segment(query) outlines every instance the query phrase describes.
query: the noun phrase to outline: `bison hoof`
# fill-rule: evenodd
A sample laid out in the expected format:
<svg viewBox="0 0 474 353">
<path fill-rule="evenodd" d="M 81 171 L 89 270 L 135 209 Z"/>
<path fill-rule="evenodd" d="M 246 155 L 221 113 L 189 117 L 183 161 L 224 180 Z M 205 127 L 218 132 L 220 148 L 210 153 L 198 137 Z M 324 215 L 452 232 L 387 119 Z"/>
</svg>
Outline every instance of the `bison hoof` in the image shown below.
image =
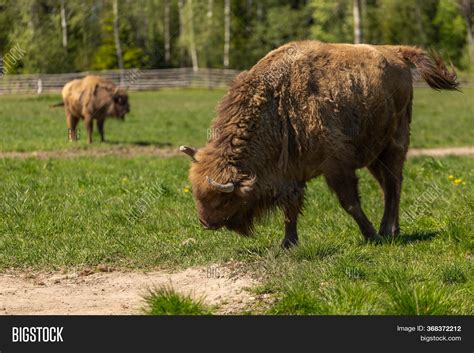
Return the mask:
<svg viewBox="0 0 474 353">
<path fill-rule="evenodd" d="M 400 228 L 397 226 L 387 227 L 389 226 L 381 226 L 379 233 L 382 237 L 395 237 L 399 235 L 400 233 Z"/>
<path fill-rule="evenodd" d="M 281 244 L 281 247 L 285 249 L 288 249 L 298 244 L 298 240 L 296 239 L 284 238 Z"/>
<path fill-rule="evenodd" d="M 374 235 L 366 238 L 367 243 L 371 243 L 378 244 L 382 243 L 384 240 L 385 239 L 381 236 L 377 234 Z"/>
</svg>

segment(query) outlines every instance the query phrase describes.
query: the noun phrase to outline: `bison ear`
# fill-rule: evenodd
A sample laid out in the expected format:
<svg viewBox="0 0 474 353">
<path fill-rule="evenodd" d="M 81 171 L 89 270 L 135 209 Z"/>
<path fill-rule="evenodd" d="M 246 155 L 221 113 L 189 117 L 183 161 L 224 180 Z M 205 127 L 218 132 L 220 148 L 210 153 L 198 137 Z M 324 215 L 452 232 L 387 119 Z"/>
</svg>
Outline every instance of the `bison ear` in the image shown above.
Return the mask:
<svg viewBox="0 0 474 353">
<path fill-rule="evenodd" d="M 94 86 L 93 93 L 94 97 L 97 93 L 97 91 L 99 87 L 99 84 L 95 84 Z"/>
<path fill-rule="evenodd" d="M 254 187 L 257 180 L 257 178 L 254 174 L 253 176 L 246 178 L 239 182 L 239 185 L 238 190 L 240 194 L 244 196 L 249 194 L 254 191 Z"/>
</svg>

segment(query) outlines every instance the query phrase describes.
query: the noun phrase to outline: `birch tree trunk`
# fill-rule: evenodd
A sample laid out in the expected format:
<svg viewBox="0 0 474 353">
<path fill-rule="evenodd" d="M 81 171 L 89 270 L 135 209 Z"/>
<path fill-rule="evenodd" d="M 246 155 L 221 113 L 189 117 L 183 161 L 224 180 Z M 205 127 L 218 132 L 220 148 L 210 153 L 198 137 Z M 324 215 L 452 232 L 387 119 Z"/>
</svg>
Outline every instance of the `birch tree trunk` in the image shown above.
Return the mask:
<svg viewBox="0 0 474 353">
<path fill-rule="evenodd" d="M 462 0 L 461 6 L 464 17 L 465 18 L 467 34 L 467 44 L 469 52 L 469 57 L 471 68 L 474 64 L 474 38 L 472 18 L 473 14 L 470 0 Z"/>
<path fill-rule="evenodd" d="M 205 48 L 205 52 L 206 66 L 208 69 L 211 65 L 210 53 L 211 43 L 212 34 L 213 20 L 213 0 L 208 0 L 207 17 L 206 41 Z"/>
<path fill-rule="evenodd" d="M 68 42 L 67 27 L 67 23 L 65 7 L 65 0 L 61 0 L 60 5 L 61 24 L 62 32 L 62 44 L 66 52 L 67 52 Z"/>
<path fill-rule="evenodd" d="M 118 0 L 113 0 L 113 28 L 115 41 L 116 51 L 119 69 L 120 71 L 120 85 L 124 85 L 124 71 L 123 73 L 124 68 L 121 43 L 119 35 L 118 16 Z"/>
<path fill-rule="evenodd" d="M 184 0 L 178 0 L 178 4 L 179 22 L 179 33 L 181 38 L 184 38 Z M 180 65 L 183 66 L 183 65 L 185 50 L 183 45 L 180 45 Z"/>
<path fill-rule="evenodd" d="M 170 2 L 169 0 L 165 0 L 165 10 L 164 29 L 165 51 L 165 55 L 164 60 L 165 58 L 165 63 L 168 64 L 170 63 Z"/>
<path fill-rule="evenodd" d="M 207 20 L 207 22 L 208 31 L 211 31 L 212 27 L 213 15 L 213 0 L 208 0 Z"/>
<path fill-rule="evenodd" d="M 361 23 L 361 0 L 353 0 L 353 7 L 354 27 L 354 43 L 357 44 L 362 43 L 363 39 Z"/>
<path fill-rule="evenodd" d="M 195 42 L 194 24 L 193 19 L 194 15 L 193 14 L 193 1 L 189 0 L 189 26 L 190 34 L 189 32 L 190 48 L 190 52 L 193 69 L 194 72 L 197 72 L 199 68 L 198 64 L 197 53 Z"/>
<path fill-rule="evenodd" d="M 225 0 L 224 15 L 224 20 L 225 24 L 224 25 L 224 55 L 223 62 L 224 68 L 228 68 L 229 67 L 229 63 L 230 41 L 230 0 Z"/>
</svg>

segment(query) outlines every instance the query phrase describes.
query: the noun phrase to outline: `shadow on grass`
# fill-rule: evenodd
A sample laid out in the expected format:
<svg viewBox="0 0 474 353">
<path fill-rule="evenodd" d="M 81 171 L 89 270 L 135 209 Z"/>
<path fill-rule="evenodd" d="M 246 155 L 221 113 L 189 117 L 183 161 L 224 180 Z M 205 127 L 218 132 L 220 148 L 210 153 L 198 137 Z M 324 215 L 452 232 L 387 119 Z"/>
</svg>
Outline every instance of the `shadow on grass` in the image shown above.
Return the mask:
<svg viewBox="0 0 474 353">
<path fill-rule="evenodd" d="M 395 239 L 396 242 L 403 245 L 417 242 L 426 241 L 430 241 L 434 239 L 435 237 L 439 235 L 439 231 L 428 231 L 426 232 L 416 232 L 409 234 L 403 234 L 399 236 Z"/>
<path fill-rule="evenodd" d="M 439 231 L 428 231 L 426 232 L 416 232 L 408 234 L 402 234 L 394 238 L 392 237 L 384 237 L 378 240 L 374 243 L 382 245 L 385 244 L 403 245 L 407 245 L 412 243 L 432 241 L 435 237 L 439 235 Z"/>
</svg>

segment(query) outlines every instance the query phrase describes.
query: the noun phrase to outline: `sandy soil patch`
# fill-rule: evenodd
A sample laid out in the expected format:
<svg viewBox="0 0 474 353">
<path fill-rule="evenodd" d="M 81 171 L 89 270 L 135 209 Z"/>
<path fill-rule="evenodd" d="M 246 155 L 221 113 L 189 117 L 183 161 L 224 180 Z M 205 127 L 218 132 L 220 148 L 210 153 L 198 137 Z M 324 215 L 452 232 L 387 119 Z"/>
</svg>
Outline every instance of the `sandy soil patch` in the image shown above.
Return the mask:
<svg viewBox="0 0 474 353">
<path fill-rule="evenodd" d="M 441 148 L 421 149 L 410 149 L 408 153 L 408 157 L 417 156 L 426 156 L 439 157 L 451 155 L 460 156 L 470 156 L 474 155 L 474 147 L 449 147 L 445 148 Z"/>
<path fill-rule="evenodd" d="M 150 289 L 165 285 L 170 285 L 178 292 L 202 299 L 207 305 L 216 306 L 218 314 L 227 314 L 238 313 L 249 308 L 258 299 L 247 290 L 258 282 L 253 277 L 244 271 L 239 271 L 239 265 L 230 264 L 207 267 L 196 267 L 173 273 L 163 271 L 143 272 L 106 272 L 110 269 L 84 270 L 80 272 L 70 273 L 30 273 L 13 271 L 0 274 L 0 315 L 65 315 L 82 314 L 86 315 L 141 314 L 144 304 L 143 297 Z"/>
<path fill-rule="evenodd" d="M 112 146 L 105 148 L 97 148 L 85 149 L 75 148 L 60 150 L 43 151 L 43 150 L 23 152 L 9 151 L 0 152 L 0 158 L 36 158 L 40 159 L 55 158 L 65 158 L 90 157 L 116 156 L 131 157 L 140 155 L 147 156 L 172 157 L 183 154 L 176 148 L 166 147 L 167 148 L 151 146 Z"/>
</svg>

